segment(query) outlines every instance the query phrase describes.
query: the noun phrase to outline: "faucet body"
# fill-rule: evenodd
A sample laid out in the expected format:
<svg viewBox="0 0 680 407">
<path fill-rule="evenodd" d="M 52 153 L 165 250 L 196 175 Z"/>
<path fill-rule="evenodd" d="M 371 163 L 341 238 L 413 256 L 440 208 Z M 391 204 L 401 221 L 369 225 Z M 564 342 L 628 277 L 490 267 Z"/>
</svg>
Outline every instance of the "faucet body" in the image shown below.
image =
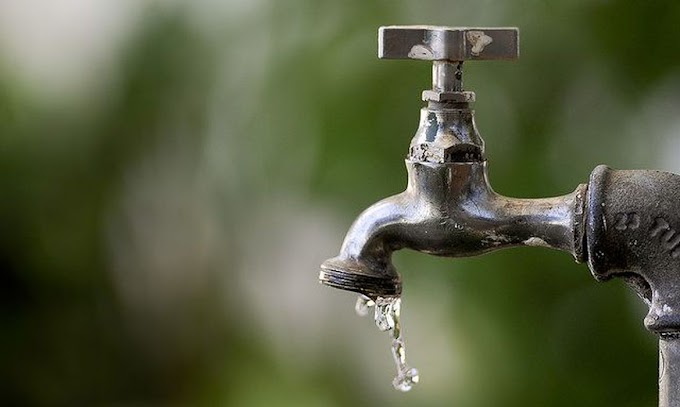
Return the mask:
<svg viewBox="0 0 680 407">
<path fill-rule="evenodd" d="M 558 197 L 539 199 L 527 199 L 509 198 L 496 193 L 489 184 L 486 161 L 435 163 L 407 160 L 408 184 L 404 192 L 382 200 L 367 209 L 356 219 L 346 236 L 339 255 L 322 264 L 321 280 L 328 285 L 359 292 L 370 297 L 397 295 L 401 292 L 401 281 L 391 261 L 392 252 L 406 248 L 437 256 L 454 257 L 473 256 L 504 248 L 522 245 L 550 247 L 568 252 L 578 259 L 583 255 L 583 228 L 582 219 L 586 186 L 581 184 L 573 193 Z"/>
<path fill-rule="evenodd" d="M 474 97 L 472 92 L 450 91 L 452 101 L 445 102 L 432 100 L 421 110 L 419 126 L 411 142 L 406 161 L 408 180 L 406 191 L 380 201 L 367 209 L 357 218 L 347 234 L 338 256 L 323 263 L 321 267 L 320 280 L 326 285 L 358 292 L 371 297 L 399 295 L 401 291 L 401 280 L 391 260 L 392 252 L 406 248 L 438 256 L 461 257 L 478 255 L 498 249 L 521 245 L 550 247 L 571 253 L 577 260 L 583 257 L 583 215 L 586 186 L 581 184 L 573 193 L 558 197 L 539 199 L 522 199 L 505 197 L 496 193 L 489 183 L 484 148 L 484 142 L 478 131 L 470 104 Z M 435 68 L 435 78 L 441 75 L 442 67 Z"/>
</svg>

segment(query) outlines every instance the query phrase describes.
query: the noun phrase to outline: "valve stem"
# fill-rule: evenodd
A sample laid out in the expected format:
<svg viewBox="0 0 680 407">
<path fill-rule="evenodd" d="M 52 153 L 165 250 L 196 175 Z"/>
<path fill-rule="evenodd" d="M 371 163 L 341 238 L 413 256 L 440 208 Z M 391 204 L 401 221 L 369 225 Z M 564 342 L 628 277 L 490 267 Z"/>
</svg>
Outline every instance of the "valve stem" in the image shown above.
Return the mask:
<svg viewBox="0 0 680 407">
<path fill-rule="evenodd" d="M 433 71 L 432 76 L 433 80 L 432 87 L 435 92 L 461 92 L 463 87 L 462 76 L 462 69 L 463 61 L 457 61 L 453 62 L 444 60 L 433 61 Z"/>
</svg>

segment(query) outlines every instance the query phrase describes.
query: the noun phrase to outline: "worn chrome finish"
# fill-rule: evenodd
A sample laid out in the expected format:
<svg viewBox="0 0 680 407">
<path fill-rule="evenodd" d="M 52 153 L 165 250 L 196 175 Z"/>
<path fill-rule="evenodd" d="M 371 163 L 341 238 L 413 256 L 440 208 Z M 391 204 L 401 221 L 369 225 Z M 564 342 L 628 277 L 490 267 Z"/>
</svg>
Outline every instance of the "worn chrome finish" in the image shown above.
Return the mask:
<svg viewBox="0 0 680 407">
<path fill-rule="evenodd" d="M 484 27 L 472 28 L 428 26 L 386 26 L 380 27 L 378 35 L 379 39 L 378 56 L 382 59 L 408 59 L 462 61 L 471 60 L 513 60 L 519 57 L 519 30 L 514 27 L 501 28 L 497 27 Z"/>
<path fill-rule="evenodd" d="M 434 61 L 433 66 L 433 75 L 432 90 L 439 92 L 461 92 L 463 84 L 462 81 L 462 62 Z"/>
<path fill-rule="evenodd" d="M 429 107 L 421 109 L 419 126 L 410 144 L 407 160 L 437 163 L 466 162 L 478 162 L 484 160 L 484 142 L 477 129 L 474 119 L 474 111 L 468 107 L 468 104 L 451 104 L 430 102 Z"/>
<path fill-rule="evenodd" d="M 659 342 L 659 407 L 680 407 L 680 338 L 676 337 L 662 338 Z"/>
<path fill-rule="evenodd" d="M 488 181 L 486 162 L 455 163 L 437 164 L 407 160 L 408 186 L 404 192 L 376 203 L 361 214 L 350 228 L 338 256 L 323 263 L 320 280 L 327 285 L 361 293 L 371 297 L 395 295 L 401 292 L 401 281 L 391 261 L 392 253 L 396 250 L 407 248 L 438 256 L 461 257 L 478 255 L 502 248 L 522 245 L 548 247 L 569 252 L 577 258 L 581 256 L 583 231 L 581 222 L 586 185 L 579 186 L 575 192 L 560 197 L 540 199 L 519 199 L 505 197 L 494 192 Z"/>
</svg>

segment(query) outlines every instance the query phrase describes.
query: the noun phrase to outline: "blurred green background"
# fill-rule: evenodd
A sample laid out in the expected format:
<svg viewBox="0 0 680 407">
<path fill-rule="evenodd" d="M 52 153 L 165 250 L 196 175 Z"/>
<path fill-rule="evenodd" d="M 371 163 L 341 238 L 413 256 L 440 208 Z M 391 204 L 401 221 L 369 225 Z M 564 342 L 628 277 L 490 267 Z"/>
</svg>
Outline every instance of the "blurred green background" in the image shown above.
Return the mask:
<svg viewBox="0 0 680 407">
<path fill-rule="evenodd" d="M 543 197 L 571 192 L 601 162 L 617 168 L 656 168 L 680 173 L 680 2 L 583 0 L 372 1 L 252 0 L 139 1 L 131 0 L 0 1 L 0 403 L 5 406 L 543 406 L 655 406 L 657 363 L 655 339 L 642 328 L 646 308 L 622 282 L 595 283 L 587 269 L 562 253 L 533 248 L 514 249 L 472 259 L 440 259 L 416 253 L 398 252 L 395 261 L 405 280 L 402 315 L 410 362 L 421 371 L 421 383 L 407 395 L 392 390 L 393 368 L 387 336 L 353 313 L 354 295 L 318 285 L 318 264 L 336 254 L 349 224 L 362 209 L 381 198 L 401 191 L 406 183 L 403 158 L 417 124 L 420 92 L 429 86 L 430 66 L 421 62 L 376 60 L 377 27 L 390 24 L 425 24 L 520 27 L 522 56 L 518 62 L 467 63 L 465 88 L 477 91 L 477 123 L 487 144 L 491 182 L 500 194 L 522 197 Z"/>
</svg>

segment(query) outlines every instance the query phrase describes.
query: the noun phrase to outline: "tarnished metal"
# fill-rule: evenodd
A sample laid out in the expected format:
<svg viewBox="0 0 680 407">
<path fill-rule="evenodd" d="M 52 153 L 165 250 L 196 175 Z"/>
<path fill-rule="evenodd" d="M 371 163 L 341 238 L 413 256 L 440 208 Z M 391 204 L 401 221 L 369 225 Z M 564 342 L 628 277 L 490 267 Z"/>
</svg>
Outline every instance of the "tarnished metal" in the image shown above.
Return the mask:
<svg viewBox="0 0 680 407">
<path fill-rule="evenodd" d="M 515 27 L 500 28 L 496 27 L 480 27 L 476 28 L 462 27 L 416 26 L 386 26 L 379 29 L 378 35 L 379 39 L 378 56 L 382 59 L 408 59 L 462 61 L 471 60 L 510 60 L 517 59 L 519 55 L 519 30 Z"/>
<path fill-rule="evenodd" d="M 516 60 L 519 55 L 519 31 L 516 27 L 500 28 L 488 28 L 484 27 L 472 28 L 427 26 L 388 26 L 378 28 L 378 56 L 382 59 L 412 59 L 433 61 L 433 88 L 422 93 L 423 100 L 441 102 L 474 102 L 474 92 L 462 92 L 462 62 L 470 60 Z"/>
<path fill-rule="evenodd" d="M 588 189 L 588 203 L 586 211 L 586 257 L 592 273 L 596 279 L 602 281 L 617 277 L 622 277 L 649 306 L 649 311 L 644 320 L 645 327 L 659 336 L 659 407 L 680 407 L 680 175 L 665 172 L 648 170 L 612 170 L 605 166 L 598 166 L 591 174 Z"/>
<path fill-rule="evenodd" d="M 457 257 L 473 256 L 503 248 L 522 245 L 550 247 L 571 253 L 576 257 L 581 256 L 582 228 L 581 222 L 586 185 L 579 186 L 575 192 L 561 197 L 538 199 L 518 199 L 505 197 L 495 193 L 488 182 L 486 162 L 469 162 L 437 164 L 407 160 L 408 186 L 404 192 L 376 203 L 361 214 L 349 230 L 338 256 L 323 263 L 320 278 L 323 283 L 338 288 L 359 292 L 373 298 L 400 294 L 401 281 L 391 261 L 393 251 L 406 248 L 438 256 Z"/>
<path fill-rule="evenodd" d="M 646 170 L 632 170 L 616 171 L 600 165 L 592 172 L 589 185 L 587 217 L 587 243 L 588 265 L 598 281 L 620 276 L 626 279 L 639 295 L 651 306 L 644 321 L 646 328 L 658 334 L 680 332 L 680 232 L 680 176 L 666 172 Z"/>
<path fill-rule="evenodd" d="M 457 62 L 453 63 L 448 61 L 433 61 L 432 86 L 433 90 L 439 92 L 458 92 L 462 91 L 462 62 Z"/>
<path fill-rule="evenodd" d="M 668 337 L 660 340 L 659 345 L 659 407 L 680 407 L 680 338 L 672 338 Z"/>
<path fill-rule="evenodd" d="M 475 93 L 462 91 L 462 64 L 452 61 L 517 57 L 517 29 L 480 29 L 437 27 L 382 27 L 379 32 L 380 56 L 384 58 L 409 58 L 434 60 L 433 88 L 424 92 L 423 98 L 430 102 L 421 111 L 420 125 L 411 142 L 406 161 L 409 182 L 405 191 L 374 204 L 357 218 L 347 234 L 339 255 L 321 264 L 320 281 L 327 285 L 364 294 L 372 298 L 397 295 L 401 292 L 401 280 L 391 260 L 394 251 L 406 248 L 438 256 L 458 257 L 473 256 L 508 247 L 524 245 L 548 247 L 571 253 L 578 262 L 587 262 L 595 278 L 601 281 L 622 276 L 650 307 L 644 322 L 645 327 L 660 337 L 660 407 L 680 407 L 680 175 L 650 170 L 613 170 L 601 165 L 594 170 L 587 185 L 581 183 L 573 193 L 554 198 L 534 199 L 507 198 L 494 192 L 488 180 L 484 143 L 475 126 L 474 112 L 469 105 Z"/>
<path fill-rule="evenodd" d="M 484 142 L 477 129 L 474 119 L 474 112 L 467 103 L 438 103 L 430 102 L 429 107 L 421 109 L 420 118 L 420 124 L 410 144 L 407 159 L 416 162 L 420 161 L 433 163 L 478 162 L 484 160 Z"/>
</svg>

